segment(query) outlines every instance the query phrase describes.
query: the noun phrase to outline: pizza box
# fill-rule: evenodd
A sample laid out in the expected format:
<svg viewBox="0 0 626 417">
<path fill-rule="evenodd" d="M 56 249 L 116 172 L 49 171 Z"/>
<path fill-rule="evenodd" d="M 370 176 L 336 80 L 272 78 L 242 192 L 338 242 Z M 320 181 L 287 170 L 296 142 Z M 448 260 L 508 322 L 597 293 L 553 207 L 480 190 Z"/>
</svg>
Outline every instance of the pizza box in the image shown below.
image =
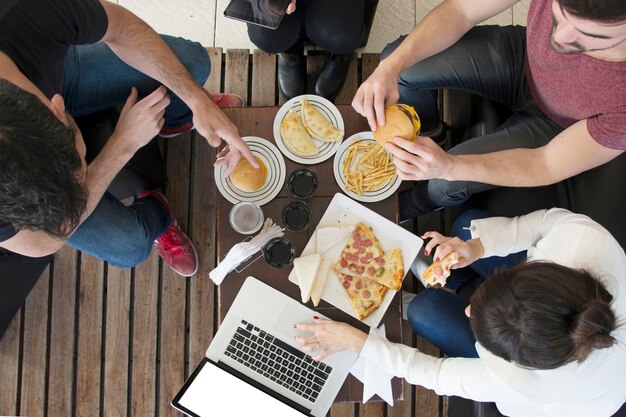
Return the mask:
<svg viewBox="0 0 626 417">
<path fill-rule="evenodd" d="M 301 254 L 301 257 L 315 253 L 317 230 L 326 227 L 353 226 L 360 222 L 372 228 L 382 247 L 385 252 L 395 249 L 402 249 L 404 271 L 406 276 L 423 243 L 422 239 L 359 203 L 340 193 L 335 195 Z M 332 269 L 328 274 L 321 298 L 335 307 L 356 318 L 356 314 L 341 283 Z M 377 327 L 382 319 L 397 291 L 388 290 L 379 308 L 362 321 L 371 327 Z M 333 264 L 339 260 L 342 251 L 349 238 L 349 236 L 334 244 L 323 252 L 323 257 Z M 298 285 L 297 276 L 293 269 L 288 277 L 291 282 Z"/>
</svg>

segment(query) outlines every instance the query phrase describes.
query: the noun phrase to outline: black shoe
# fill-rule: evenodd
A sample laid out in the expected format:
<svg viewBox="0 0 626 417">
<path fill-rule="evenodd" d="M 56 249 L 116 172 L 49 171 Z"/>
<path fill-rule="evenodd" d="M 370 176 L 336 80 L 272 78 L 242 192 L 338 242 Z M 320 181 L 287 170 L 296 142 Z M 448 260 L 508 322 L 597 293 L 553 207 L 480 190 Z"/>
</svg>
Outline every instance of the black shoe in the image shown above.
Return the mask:
<svg viewBox="0 0 626 417">
<path fill-rule="evenodd" d="M 315 85 L 315 93 L 332 101 L 334 100 L 339 93 L 345 81 L 352 57 L 352 54 L 346 55 L 331 54 L 321 72 Z"/>
<path fill-rule="evenodd" d="M 297 54 L 285 53 L 280 53 L 278 59 L 278 85 L 281 92 L 287 100 L 305 93 L 306 81 L 306 70 L 304 57 L 301 53 Z"/>
</svg>

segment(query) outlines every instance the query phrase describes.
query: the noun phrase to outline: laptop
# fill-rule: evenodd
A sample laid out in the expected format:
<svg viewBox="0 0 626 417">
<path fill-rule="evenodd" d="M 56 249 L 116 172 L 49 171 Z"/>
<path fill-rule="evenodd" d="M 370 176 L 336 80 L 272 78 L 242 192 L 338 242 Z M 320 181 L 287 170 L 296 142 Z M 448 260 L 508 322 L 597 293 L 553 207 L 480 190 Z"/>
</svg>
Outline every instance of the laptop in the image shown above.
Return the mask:
<svg viewBox="0 0 626 417">
<path fill-rule="evenodd" d="M 196 368 L 172 401 L 171 406 L 192 417 L 262 415 L 271 412 L 273 417 L 309 416 L 322 417 L 326 415 L 358 355 L 347 351 L 334 353 L 322 361 L 314 361 L 309 354 L 302 351 L 294 339 L 296 335 L 306 336 L 310 334 L 294 329 L 294 323 L 312 323 L 314 315 L 323 317 L 320 313 L 306 307 L 299 302 L 252 277 L 248 277 L 244 283 L 206 352 L 206 356 Z"/>
</svg>

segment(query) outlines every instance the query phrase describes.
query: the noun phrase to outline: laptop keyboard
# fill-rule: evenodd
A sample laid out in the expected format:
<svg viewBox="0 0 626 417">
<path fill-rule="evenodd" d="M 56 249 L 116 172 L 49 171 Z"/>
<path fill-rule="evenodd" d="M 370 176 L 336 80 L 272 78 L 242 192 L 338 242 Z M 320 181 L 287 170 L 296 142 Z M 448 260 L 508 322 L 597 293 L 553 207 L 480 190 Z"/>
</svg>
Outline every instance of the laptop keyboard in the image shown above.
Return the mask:
<svg viewBox="0 0 626 417">
<path fill-rule="evenodd" d="M 247 367 L 253 371 L 286 388 L 305 399 L 314 403 L 333 368 L 321 362 L 314 361 L 310 356 L 278 339 L 246 321 L 242 320 L 224 354 Z"/>
</svg>

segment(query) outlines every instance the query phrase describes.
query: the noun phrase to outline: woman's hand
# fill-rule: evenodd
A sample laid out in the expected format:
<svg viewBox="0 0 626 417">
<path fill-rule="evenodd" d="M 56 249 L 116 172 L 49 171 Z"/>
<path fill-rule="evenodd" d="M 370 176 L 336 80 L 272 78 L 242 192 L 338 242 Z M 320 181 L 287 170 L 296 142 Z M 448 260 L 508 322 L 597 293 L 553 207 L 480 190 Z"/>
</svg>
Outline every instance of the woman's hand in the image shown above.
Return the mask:
<svg viewBox="0 0 626 417">
<path fill-rule="evenodd" d="M 484 248 L 479 238 L 464 241 L 457 237 L 449 237 L 441 235 L 440 233 L 431 231 L 423 234 L 421 238 L 432 238 L 425 247 L 425 255 L 428 255 L 436 247 L 434 255 L 435 262 L 437 262 L 452 252 L 457 252 L 459 256 L 459 262 L 450 268 L 455 269 L 462 268 L 481 258 L 484 253 Z"/>
<path fill-rule="evenodd" d="M 295 329 L 312 333 L 314 335 L 307 337 L 296 336 L 296 341 L 302 345 L 302 350 L 306 352 L 318 352 L 320 353 L 312 358 L 317 361 L 321 360 L 333 353 L 344 350 L 349 350 L 357 353 L 360 352 L 367 338 L 367 334 L 345 323 L 322 319 L 314 317 L 316 324 L 296 324 Z"/>
</svg>

